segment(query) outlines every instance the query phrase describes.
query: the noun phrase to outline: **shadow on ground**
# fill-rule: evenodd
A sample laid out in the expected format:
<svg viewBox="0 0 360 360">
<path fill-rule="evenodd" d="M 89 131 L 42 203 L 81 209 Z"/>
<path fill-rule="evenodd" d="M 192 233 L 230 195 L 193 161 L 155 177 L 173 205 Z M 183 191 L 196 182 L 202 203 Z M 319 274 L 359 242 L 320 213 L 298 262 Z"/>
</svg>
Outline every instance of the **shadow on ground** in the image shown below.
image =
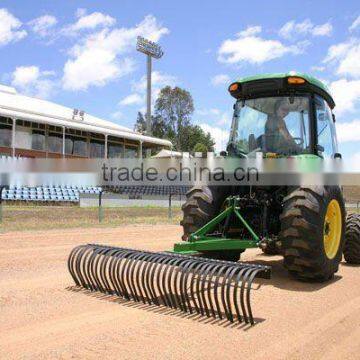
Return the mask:
<svg viewBox="0 0 360 360">
<path fill-rule="evenodd" d="M 265 321 L 266 319 L 254 317 L 255 324 L 253 325 L 243 322 L 239 323 L 237 320 L 232 323 L 227 320 L 224 313 L 221 314 L 222 318 L 220 320 L 218 312 L 216 318 L 210 317 L 196 313 L 193 308 L 194 313 L 185 313 L 178 309 L 169 308 L 164 306 L 159 306 L 152 304 L 145 304 L 142 302 L 135 302 L 124 299 L 116 295 L 111 295 L 89 290 L 76 286 L 70 286 L 65 289 L 72 292 L 79 293 L 105 301 L 121 304 L 123 306 L 139 309 L 157 314 L 187 319 L 206 325 L 221 326 L 219 327 L 247 331 L 259 324 Z"/>
<path fill-rule="evenodd" d="M 314 282 L 304 281 L 298 280 L 291 276 L 283 266 L 283 259 L 278 256 L 267 256 L 263 254 L 257 255 L 258 259 L 254 260 L 245 260 L 246 263 L 254 264 L 258 264 L 262 265 L 271 266 L 272 270 L 272 275 L 270 280 L 258 279 L 254 279 L 254 284 L 258 284 L 260 286 L 271 286 L 289 291 L 304 292 L 312 292 L 320 290 L 326 286 L 330 286 L 342 278 L 341 276 L 335 275 L 331 280 L 324 282 Z"/>
</svg>

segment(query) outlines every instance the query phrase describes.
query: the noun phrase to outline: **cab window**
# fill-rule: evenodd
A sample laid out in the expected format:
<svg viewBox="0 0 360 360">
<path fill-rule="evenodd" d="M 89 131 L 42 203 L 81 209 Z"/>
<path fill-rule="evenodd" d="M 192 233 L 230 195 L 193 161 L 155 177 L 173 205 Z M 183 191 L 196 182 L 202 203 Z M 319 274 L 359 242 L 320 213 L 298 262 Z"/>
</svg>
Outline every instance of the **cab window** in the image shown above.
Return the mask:
<svg viewBox="0 0 360 360">
<path fill-rule="evenodd" d="M 332 116 L 331 111 L 325 100 L 319 97 L 315 97 L 315 107 L 317 127 L 318 154 L 323 157 L 328 158 L 333 157 L 334 153 L 337 152 L 336 146 L 336 142 L 334 125 Z"/>
</svg>

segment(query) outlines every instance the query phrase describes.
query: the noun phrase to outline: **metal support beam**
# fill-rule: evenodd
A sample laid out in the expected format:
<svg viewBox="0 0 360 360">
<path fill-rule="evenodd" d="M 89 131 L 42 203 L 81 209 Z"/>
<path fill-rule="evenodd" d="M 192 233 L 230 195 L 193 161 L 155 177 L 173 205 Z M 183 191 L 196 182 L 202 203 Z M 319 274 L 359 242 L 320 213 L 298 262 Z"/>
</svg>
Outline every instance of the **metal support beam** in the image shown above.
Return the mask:
<svg viewBox="0 0 360 360">
<path fill-rule="evenodd" d="M 104 147 L 105 145 L 104 154 L 104 158 L 107 159 L 108 157 L 108 136 L 109 135 L 105 134 L 105 142 Z"/>
<path fill-rule="evenodd" d="M 151 109 L 151 87 L 152 67 L 152 59 L 150 55 L 147 55 L 147 104 L 146 125 L 146 134 L 147 136 L 151 136 L 152 132 L 152 128 Z M 151 150 L 149 147 L 146 151 L 146 156 L 148 159 L 151 155 Z"/>
<path fill-rule="evenodd" d="M 63 128 L 63 132 L 62 145 L 62 154 L 64 158 L 65 156 L 65 126 L 61 127 Z"/>
<path fill-rule="evenodd" d="M 139 158 L 142 159 L 143 151 L 143 145 L 142 147 L 143 142 L 141 140 L 139 143 Z"/>
<path fill-rule="evenodd" d="M 12 118 L 13 123 L 12 128 L 12 156 L 15 157 L 15 152 L 16 146 L 15 141 L 16 143 L 16 119 L 14 118 Z"/>
</svg>

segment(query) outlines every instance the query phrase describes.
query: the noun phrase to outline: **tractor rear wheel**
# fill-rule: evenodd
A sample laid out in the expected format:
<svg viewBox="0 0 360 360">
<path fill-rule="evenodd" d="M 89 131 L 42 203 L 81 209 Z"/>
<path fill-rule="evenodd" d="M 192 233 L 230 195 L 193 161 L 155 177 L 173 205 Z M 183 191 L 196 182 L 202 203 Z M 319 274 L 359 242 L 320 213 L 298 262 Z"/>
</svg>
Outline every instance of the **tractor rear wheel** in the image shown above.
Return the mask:
<svg viewBox="0 0 360 360">
<path fill-rule="evenodd" d="M 183 218 L 180 224 L 183 228 L 182 240 L 187 241 L 190 234 L 194 232 L 203 226 L 216 216 L 220 211 L 222 203 L 225 197 L 224 197 L 222 189 L 216 187 L 198 186 L 194 186 L 186 195 L 186 201 L 182 206 Z"/>
<path fill-rule="evenodd" d="M 187 194 L 187 201 L 182 205 L 183 219 L 180 223 L 183 229 L 182 241 L 188 241 L 189 235 L 203 226 L 216 216 L 221 211 L 221 207 L 227 195 L 226 189 L 223 187 L 214 187 L 201 186 L 197 187 L 193 187 Z M 242 250 L 225 250 L 223 251 L 207 251 L 204 255 L 210 258 L 229 261 L 238 261 Z"/>
<path fill-rule="evenodd" d="M 345 212 L 344 201 L 339 187 L 333 186 L 323 187 L 299 188 L 291 192 L 284 200 L 283 207 L 283 211 L 280 217 L 281 221 L 281 227 L 280 236 L 282 244 L 282 251 L 284 255 L 284 265 L 293 276 L 299 279 L 317 281 L 325 281 L 331 279 L 338 270 L 338 267 L 342 257 L 342 252 L 345 235 Z"/>
<path fill-rule="evenodd" d="M 345 243 L 344 248 L 344 257 L 347 263 L 352 264 L 360 264 L 360 214 L 353 213 L 348 215 L 346 223 Z"/>
</svg>

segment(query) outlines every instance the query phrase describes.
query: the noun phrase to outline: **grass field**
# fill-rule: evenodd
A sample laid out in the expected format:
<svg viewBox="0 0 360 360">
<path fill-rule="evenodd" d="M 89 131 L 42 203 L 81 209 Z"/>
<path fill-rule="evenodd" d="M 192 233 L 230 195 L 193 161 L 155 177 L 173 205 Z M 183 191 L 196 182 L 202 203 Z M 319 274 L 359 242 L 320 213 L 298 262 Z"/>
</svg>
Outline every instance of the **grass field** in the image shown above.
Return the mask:
<svg viewBox="0 0 360 360">
<path fill-rule="evenodd" d="M 103 221 L 99 224 L 99 215 L 97 207 L 91 208 L 81 208 L 77 206 L 34 206 L 4 205 L 2 212 L 2 222 L 0 225 L 0 232 L 39 230 L 66 228 L 84 228 L 97 226 L 100 227 L 114 227 L 123 225 L 138 224 L 179 224 L 182 217 L 182 212 L 179 206 L 172 209 L 172 218 L 169 219 L 168 212 L 168 208 L 160 207 L 131 207 L 103 208 Z M 347 209 L 348 213 L 357 211 L 357 209 Z"/>
<path fill-rule="evenodd" d="M 3 210 L 2 223 L 0 227 L 2 232 L 66 228 L 89 227 L 97 226 L 102 227 L 113 227 L 121 225 L 136 224 L 178 224 L 181 216 L 181 208 L 172 208 L 172 219 L 168 218 L 168 209 L 160 207 L 138 207 L 116 208 L 103 208 L 103 221 L 99 224 L 98 212 L 98 208 L 81 208 L 77 206 L 3 206 Z"/>
</svg>

